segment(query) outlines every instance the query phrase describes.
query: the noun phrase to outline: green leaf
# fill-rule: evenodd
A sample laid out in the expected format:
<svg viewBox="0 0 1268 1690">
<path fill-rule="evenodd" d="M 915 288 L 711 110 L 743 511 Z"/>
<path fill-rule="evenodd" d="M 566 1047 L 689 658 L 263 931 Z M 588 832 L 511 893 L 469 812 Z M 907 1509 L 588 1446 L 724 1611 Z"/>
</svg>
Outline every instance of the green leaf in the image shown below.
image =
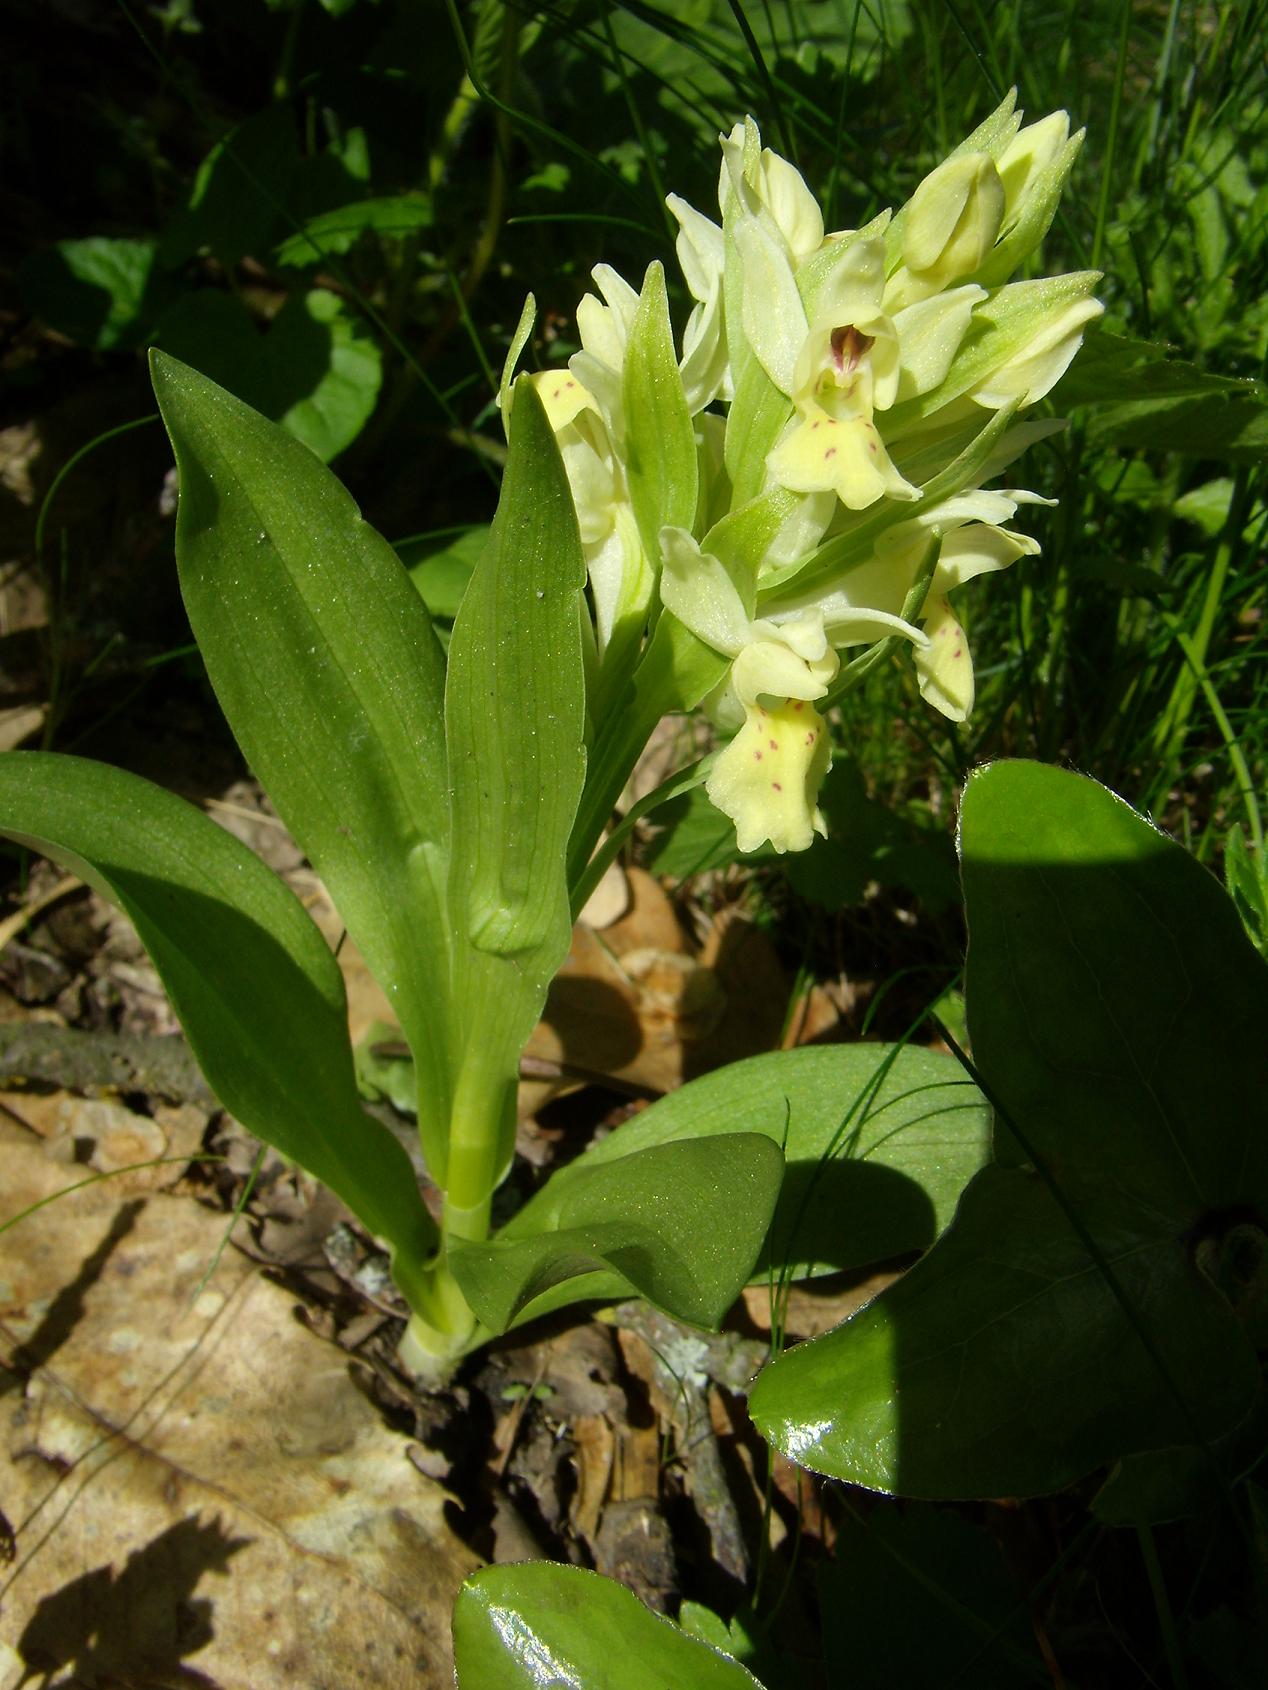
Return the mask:
<svg viewBox="0 0 1268 1690">
<path fill-rule="evenodd" d="M 694 429 L 676 359 L 662 264 L 654 262 L 648 269 L 630 331 L 623 378 L 623 398 L 626 426 L 626 470 L 632 503 L 645 550 L 651 559 L 659 558 L 659 531 L 665 524 L 691 528 L 697 503 L 698 469 Z"/>
<path fill-rule="evenodd" d="M 817 1581 L 829 1682 L 860 1690 L 970 1683 L 998 1690 L 1052 1683 L 1035 1641 L 1024 1593 L 1010 1578 L 997 1545 L 981 1527 L 947 1510 L 876 1502 L 864 1517 L 849 1506 L 839 1524 L 832 1561 L 822 1564 Z"/>
<path fill-rule="evenodd" d="M 1234 902 L 1249 937 L 1262 954 L 1268 955 L 1268 853 L 1261 847 L 1252 851 L 1239 824 L 1230 828 L 1225 844 L 1225 873 L 1227 889 Z"/>
<path fill-rule="evenodd" d="M 586 577 L 572 500 L 552 432 L 530 381 L 516 383 L 509 458 L 501 499 L 484 556 L 466 590 L 451 642 L 446 706 L 453 789 L 453 832 L 464 844 L 453 887 L 458 913 L 475 948 L 508 955 L 549 951 L 551 974 L 566 952 L 571 930 L 562 875 L 557 872 L 584 775 L 583 684 L 578 606 Z"/>
<path fill-rule="evenodd" d="M 381 382 L 382 359 L 379 347 L 362 322 L 335 293 L 320 289 L 292 297 L 274 319 L 265 341 L 273 399 L 269 414 L 327 463 L 355 440 L 374 410 Z"/>
<path fill-rule="evenodd" d="M 1259 1468 L 1268 1440 L 1268 1392 L 1262 1388 L 1250 1414 L 1212 1448 L 1185 1446 L 1146 1451 L 1126 1457 L 1112 1468 L 1109 1476 L 1088 1507 L 1106 1525 L 1161 1524 L 1209 1512 L 1229 1502 L 1230 1478 L 1235 1482 Z"/>
<path fill-rule="evenodd" d="M 501 1098 L 470 1105 L 478 1112 L 495 1106 L 501 1119 L 493 1170 L 470 1175 L 489 1190 L 509 1161 L 513 1136 L 513 1095 L 519 1054 L 539 1016 L 549 982 L 566 954 L 572 936 L 564 855 L 584 778 L 584 692 L 580 624 L 585 572 L 572 497 L 552 431 L 531 381 L 521 377 L 513 389 L 509 454 L 502 493 L 486 549 L 465 592 L 452 634 L 445 706 L 455 851 L 448 894 L 455 940 L 455 1015 L 468 1032 L 469 1083 Z"/>
<path fill-rule="evenodd" d="M 418 1065 L 422 1138 L 432 1176 L 443 1182 L 449 1113 L 448 928 L 443 900 L 448 850 L 448 783 L 442 727 L 443 659 L 421 600 L 389 545 L 364 522 L 348 494 L 305 446 L 194 371 L 157 352 L 152 357 L 156 393 L 176 451 L 180 480 L 177 556 L 186 606 L 216 693 L 246 757 L 319 874 L 400 1020 Z"/>
<path fill-rule="evenodd" d="M 1242 396 L 1217 394 L 1203 399 L 1181 398 L 1141 402 L 1132 401 L 1103 408 L 1089 419 L 1086 432 L 1088 444 L 1099 447 L 1124 446 L 1174 452 L 1200 459 L 1217 459 L 1229 463 L 1261 464 L 1268 456 L 1268 401 L 1259 393 Z"/>
<path fill-rule="evenodd" d="M 486 523 L 462 529 L 446 541 L 443 537 L 432 535 L 397 543 L 396 549 L 433 618 L 452 622 L 456 616 L 468 583 L 489 542 L 490 528 Z"/>
<path fill-rule="evenodd" d="M 1052 401 L 1061 408 L 1108 402 L 1119 405 L 1127 394 L 1134 401 L 1188 399 L 1202 399 L 1223 394 L 1253 394 L 1255 383 L 1207 372 L 1192 363 L 1172 356 L 1167 344 L 1124 337 L 1096 325 L 1088 334 L 1077 358 L 1051 393 Z"/>
<path fill-rule="evenodd" d="M 32 312 L 58 332 L 80 344 L 98 350 L 126 350 L 140 343 L 177 289 L 176 279 L 160 266 L 155 242 L 94 237 L 61 242 L 24 260 L 18 278 L 22 297 Z"/>
<path fill-rule="evenodd" d="M 775 1140 L 760 1133 L 731 1133 L 708 1139 L 696 1138 L 646 1146 L 620 1158 L 573 1164 L 559 1172 L 488 1244 L 451 1245 L 449 1263 L 467 1300 L 483 1324 L 496 1332 L 580 1300 L 615 1301 L 638 1295 L 679 1319 L 716 1329 L 746 1282 L 767 1232 L 779 1192 L 784 1163 Z"/>
<path fill-rule="evenodd" d="M 1098 406 L 1086 424 L 1088 442 L 1100 446 L 1125 446 L 1176 451 L 1192 457 L 1258 463 L 1268 454 L 1268 396 L 1258 383 L 1211 373 L 1187 362 L 1171 358 L 1163 345 L 1129 339 L 1101 330 L 1090 335 L 1078 358 L 1051 394 L 1054 403 L 1065 408 L 1086 403 Z"/>
<path fill-rule="evenodd" d="M 797 1277 L 855 1267 L 927 1246 L 948 1222 L 961 1192 L 988 1153 L 990 1120 L 984 1101 L 957 1061 L 946 1053 L 909 1046 L 866 1044 L 802 1048 L 752 1057 L 691 1081 L 625 1123 L 550 1180 L 548 1192 L 585 1173 L 651 1147 L 691 1141 L 714 1142 L 719 1135 L 760 1132 L 784 1148 L 785 1176 L 770 1232 L 754 1272 L 757 1280 L 788 1265 Z"/>
<path fill-rule="evenodd" d="M 651 1686 L 680 1686 L 688 1690 L 762 1690 L 757 1680 L 741 1665 L 647 1609 L 626 1587 L 585 1569 L 542 1562 L 485 1567 L 462 1586 L 455 1605 L 453 1627 L 458 1690 L 546 1690 L 566 1684 L 572 1690 L 651 1690 Z"/>
<path fill-rule="evenodd" d="M 364 233 L 371 232 L 382 236 L 399 237 L 432 225 L 433 217 L 431 200 L 418 192 L 387 197 L 366 199 L 323 212 L 307 221 L 302 230 L 287 237 L 275 249 L 276 260 L 284 266 L 310 266 L 322 263 L 328 256 L 347 254 Z"/>
<path fill-rule="evenodd" d="M 876 1488 L 920 1496 L 1031 1495 L 1055 1489 L 1113 1458 L 1170 1445 L 1210 1443 L 1246 1415 L 1257 1388 L 1254 1298 L 1220 1268 L 1241 1214 L 1263 1214 L 1268 1185 L 1263 1099 L 1268 1092 L 1268 970 L 1245 938 L 1231 904 L 1207 871 L 1097 783 L 1061 770 L 1020 762 L 998 764 L 972 777 L 962 805 L 961 844 L 970 939 L 967 994 L 976 1061 L 1001 1115 L 996 1161 L 968 1186 L 952 1225 L 915 1268 L 839 1331 L 788 1353 L 760 1378 L 749 1405 L 761 1430 L 807 1466 Z"/>
<path fill-rule="evenodd" d="M 301 440 L 326 462 L 355 440 L 374 409 L 380 387 L 382 362 L 378 345 L 338 296 L 322 289 L 291 297 L 264 334 L 237 297 L 212 289 L 201 289 L 180 299 L 161 319 L 153 342 L 164 351 L 195 368 Z"/>
<path fill-rule="evenodd" d="M 266 257 L 272 232 L 285 211 L 291 181 L 300 161 L 295 129 L 295 116 L 289 101 L 280 101 L 252 115 L 213 146 L 200 165 L 185 208 L 175 216 L 162 241 L 163 262 L 174 269 L 199 252 L 207 250 L 227 268 L 235 267 L 246 256 Z"/>
<path fill-rule="evenodd" d="M 130 774 L 74 757 L 14 751 L 0 756 L 0 829 L 89 881 L 128 914 L 157 969 L 208 1083 L 226 1108 L 252 1132 L 301 1164 L 342 1198 L 394 1251 L 397 1278 L 408 1290 L 434 1242 L 435 1229 L 422 1202 L 408 1156 L 388 1131 L 364 1113 L 356 1092 L 342 976 L 321 935 L 292 894 L 246 847 L 187 803 Z"/>
</svg>

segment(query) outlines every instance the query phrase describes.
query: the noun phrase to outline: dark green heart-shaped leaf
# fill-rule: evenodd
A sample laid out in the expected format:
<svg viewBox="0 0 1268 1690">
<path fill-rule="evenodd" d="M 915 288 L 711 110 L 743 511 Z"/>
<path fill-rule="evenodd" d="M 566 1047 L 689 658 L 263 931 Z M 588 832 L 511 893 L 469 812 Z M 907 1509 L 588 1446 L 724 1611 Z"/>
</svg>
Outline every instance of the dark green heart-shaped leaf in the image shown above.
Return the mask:
<svg viewBox="0 0 1268 1690">
<path fill-rule="evenodd" d="M 176 554 L 186 607 L 217 696 L 249 763 L 322 878 L 367 962 L 389 996 L 415 1055 L 420 1089 L 420 1129 L 432 1176 L 444 1180 L 449 1110 L 447 924 L 444 911 L 449 799 L 442 710 L 444 662 L 424 605 L 391 547 L 365 523 L 349 495 L 306 446 L 194 371 L 157 352 L 152 357 L 156 393 L 175 448 L 180 479 Z"/>
<path fill-rule="evenodd" d="M 860 1690 L 923 1689 L 958 1681 L 999 1690 L 1052 1683 L 1035 1641 L 1024 1593 L 1011 1580 L 998 1547 L 984 1529 L 948 1509 L 878 1503 L 863 1515 L 850 1507 L 839 1523 L 831 1561 L 822 1563 L 817 1581 L 829 1682 Z"/>
<path fill-rule="evenodd" d="M 782 1173 L 782 1156 L 773 1140 L 755 1132 L 653 1145 L 618 1160 L 562 1170 L 489 1244 L 451 1246 L 450 1265 L 470 1305 L 484 1324 L 496 1332 L 576 1301 L 640 1296 L 673 1315 L 700 1326 L 716 1327 L 744 1286 L 771 1221 Z"/>
<path fill-rule="evenodd" d="M 463 1585 L 455 1605 L 453 1627 L 458 1690 L 621 1690 L 648 1690 L 661 1686 L 697 1690 L 761 1690 L 760 1684 L 743 1666 L 644 1607 L 626 1587 L 585 1569 L 542 1562 L 486 1567 Z"/>
<path fill-rule="evenodd" d="M 182 800 L 123 771 L 69 756 L 16 751 L 0 756 L 0 830 L 55 859 L 96 886 L 129 915 L 158 970 L 212 1091 L 248 1129 L 329 1185 L 394 1251 L 397 1280 L 408 1290 L 434 1243 L 435 1229 L 422 1202 L 409 1158 L 397 1141 L 361 1108 L 355 1085 L 342 976 L 320 933 L 289 890 L 244 845 Z"/>
<path fill-rule="evenodd" d="M 951 1228 L 910 1273 L 837 1332 L 786 1354 L 757 1382 L 750 1405 L 762 1431 L 808 1466 L 877 1488 L 930 1497 L 1043 1493 L 1113 1458 L 1172 1445 L 1208 1446 L 1243 1420 L 1256 1395 L 1257 1277 L 1244 1273 L 1243 1235 L 1261 1238 L 1267 1201 L 1268 971 L 1246 938 L 1232 905 L 1206 870 L 1106 790 L 1083 777 L 1029 763 L 1002 763 L 973 777 L 963 802 L 961 841 L 970 936 L 967 994 L 976 1061 L 988 1090 L 1013 1129 L 998 1133 L 997 1162 L 969 1185 Z"/>
</svg>

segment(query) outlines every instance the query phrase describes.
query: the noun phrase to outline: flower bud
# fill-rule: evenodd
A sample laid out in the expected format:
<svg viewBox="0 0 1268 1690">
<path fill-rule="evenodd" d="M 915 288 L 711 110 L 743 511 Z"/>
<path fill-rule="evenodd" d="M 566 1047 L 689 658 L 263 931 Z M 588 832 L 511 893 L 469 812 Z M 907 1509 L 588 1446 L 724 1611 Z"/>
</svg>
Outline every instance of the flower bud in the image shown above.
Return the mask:
<svg viewBox="0 0 1268 1690">
<path fill-rule="evenodd" d="M 1040 176 L 1064 149 L 1069 138 L 1069 118 L 1065 111 L 1057 111 L 1045 118 L 1020 130 L 996 162 L 1004 194 L 1004 221 L 1009 224 L 1020 214 L 1032 187 Z"/>
<path fill-rule="evenodd" d="M 1004 188 L 992 158 L 986 153 L 971 153 L 948 159 L 922 181 L 907 207 L 902 246 L 902 257 L 907 269 L 933 292 L 975 272 L 992 249 L 1006 209 Z"/>
</svg>

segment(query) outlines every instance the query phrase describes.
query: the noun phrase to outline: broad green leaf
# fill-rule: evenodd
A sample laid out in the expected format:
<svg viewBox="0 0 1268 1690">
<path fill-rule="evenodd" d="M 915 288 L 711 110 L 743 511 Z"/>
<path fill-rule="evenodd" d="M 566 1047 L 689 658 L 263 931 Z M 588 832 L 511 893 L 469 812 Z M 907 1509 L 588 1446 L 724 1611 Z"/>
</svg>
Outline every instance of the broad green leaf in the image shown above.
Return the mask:
<svg viewBox="0 0 1268 1690">
<path fill-rule="evenodd" d="M 128 349 L 142 342 L 159 315 L 177 290 L 177 280 L 159 264 L 155 242 L 96 237 L 60 242 L 47 250 L 33 254 L 21 266 L 18 279 L 22 296 L 31 311 L 51 327 L 79 344 L 102 351 Z"/>
<path fill-rule="evenodd" d="M 1099 1261 L 1084 1247 L 1038 1174 L 993 1165 L 969 1184 L 951 1227 L 917 1265 L 841 1328 L 787 1353 L 757 1379 L 749 1409 L 762 1435 L 805 1467 L 888 1493 L 934 1499 L 1045 1494 L 1128 1452 L 1190 1441 L 1195 1426 L 1216 1437 L 1243 1413 L 1258 1380 L 1254 1356 L 1231 1310 L 1192 1270 L 1183 1246 L 1171 1238 L 1145 1239 L 1119 1230 L 1121 1203 L 1101 1192 L 1084 1198 L 1079 1215 L 1102 1245 Z M 1105 1279 L 1105 1260 L 1138 1318 L 1133 1327 Z"/>
<path fill-rule="evenodd" d="M 513 1132 L 513 1095 L 518 1057 L 541 1012 L 547 986 L 568 950 L 571 929 L 564 855 L 584 778 L 584 684 L 580 631 L 580 599 L 586 577 L 572 498 L 552 431 L 530 380 L 515 384 L 506 475 L 490 538 L 463 598 L 450 643 L 446 706 L 454 850 L 448 894 L 455 941 L 455 1016 L 468 1033 L 466 1071 L 476 1117 L 494 1110 L 501 1120 L 490 1168 L 469 1177 L 490 1190 L 509 1162 Z M 485 1156 L 486 1129 L 478 1124 L 476 1162 Z M 464 1172 L 468 1197 L 476 1199 Z"/>
<path fill-rule="evenodd" d="M 1113 794 L 1085 777 L 1031 762 L 1001 762 L 971 779 L 963 800 L 960 843 L 971 940 L 966 988 L 975 1059 L 1031 1151 L 1050 1159 L 1064 1190 L 1109 1186 L 1177 1227 L 1268 1190 L 1268 1135 L 1263 1131 L 1268 1090 L 1268 970 L 1246 940 L 1235 910 L 1211 873 Z M 996 1146 L 1002 1159 L 1016 1156 L 1007 1141 Z"/>
<path fill-rule="evenodd" d="M 1068 1483 L 1108 1460 L 1173 1445 L 1211 1443 L 1241 1421 L 1255 1397 L 1258 1291 L 1238 1278 L 1237 1216 L 1263 1213 L 1267 1196 L 1268 970 L 1245 938 L 1233 907 L 1208 872 L 1105 789 L 1079 775 L 1018 761 L 974 775 L 963 800 L 961 841 L 970 942 L 966 993 L 976 1062 L 1002 1115 L 993 1165 L 968 1186 L 951 1227 L 912 1271 L 838 1331 L 784 1355 L 756 1384 L 750 1407 L 763 1432 L 807 1466 L 876 1488 L 927 1497 L 1042 1493 Z"/>
<path fill-rule="evenodd" d="M 318 289 L 291 298 L 272 322 L 265 342 L 277 421 L 327 463 L 355 440 L 375 409 L 381 381 L 382 359 L 379 347 L 362 322 L 334 292 Z"/>
<path fill-rule="evenodd" d="M 435 1229 L 422 1203 L 408 1155 L 387 1130 L 365 1114 L 356 1091 L 341 973 L 322 936 L 288 889 L 241 843 L 185 802 L 126 772 L 74 757 L 14 751 L 0 756 L 0 831 L 53 858 L 95 886 L 129 915 L 157 968 L 208 1083 L 227 1109 L 252 1132 L 301 1164 L 342 1198 L 372 1231 L 392 1245 L 399 1282 L 408 1291 L 435 1239 Z"/>
<path fill-rule="evenodd" d="M 1228 1503 L 1230 1487 L 1259 1469 L 1268 1440 L 1268 1391 L 1262 1387 L 1250 1412 L 1232 1431 L 1213 1445 L 1199 1447 L 1191 1445 L 1146 1451 L 1126 1457 L 1112 1468 L 1106 1481 L 1089 1504 L 1091 1511 L 1106 1525 L 1134 1526 L 1142 1523 L 1159 1524 L 1207 1513 Z"/>
<path fill-rule="evenodd" d="M 1011 1580 L 999 1548 L 985 1529 L 946 1509 L 876 1502 L 864 1516 L 848 1505 L 839 1525 L 831 1561 L 821 1564 L 817 1581 L 829 1682 L 860 1690 L 886 1690 L 963 1683 L 1003 1690 L 1052 1683 L 1037 1646 L 1023 1590 Z"/>
<path fill-rule="evenodd" d="M 651 1690 L 663 1686 L 686 1690 L 762 1690 L 758 1681 L 740 1664 L 650 1611 L 624 1586 L 585 1569 L 542 1562 L 483 1568 L 462 1586 L 455 1605 L 453 1628 L 458 1690 Z"/>
<path fill-rule="evenodd" d="M 990 1117 L 986 1104 L 957 1061 L 946 1053 L 909 1046 L 869 1044 L 801 1048 L 752 1057 L 700 1077 L 662 1098 L 595 1145 L 551 1180 L 547 1192 L 566 1187 L 568 1181 L 650 1147 L 740 1133 L 762 1133 L 784 1148 L 786 1171 L 777 1209 L 754 1277 L 789 1266 L 797 1276 L 851 1268 L 927 1246 L 948 1223 L 961 1192 L 989 1152 Z"/>
<path fill-rule="evenodd" d="M 716 1328 L 745 1284 L 767 1232 L 779 1192 L 784 1160 L 772 1137 L 750 1131 L 643 1146 L 622 1157 L 566 1167 L 487 1244 L 451 1245 L 449 1263 L 465 1296 L 483 1324 L 495 1332 L 580 1300 L 614 1301 L 635 1295 L 694 1325 Z"/>
<path fill-rule="evenodd" d="M 442 717 L 443 658 L 421 600 L 389 545 L 364 522 L 349 495 L 304 445 L 195 372 L 158 353 L 152 355 L 156 393 L 176 451 L 180 480 L 177 555 L 186 607 L 219 700 L 246 757 L 329 890 L 348 928 L 396 1010 L 418 1065 L 422 1139 L 433 1178 L 443 1181 L 449 1108 L 448 931 L 443 899 L 448 847 L 448 788 Z"/>
<path fill-rule="evenodd" d="M 431 225 L 433 219 L 431 199 L 418 193 L 362 200 L 323 212 L 307 221 L 303 228 L 278 244 L 274 255 L 281 265 L 302 267 L 321 264 L 329 256 L 346 254 L 366 232 L 397 238 Z"/>
<path fill-rule="evenodd" d="M 163 317 L 154 338 L 155 345 L 213 380 L 300 439 L 326 462 L 354 441 L 375 407 L 381 380 L 381 353 L 361 322 L 336 294 L 321 289 L 290 298 L 264 333 L 237 297 L 217 290 L 201 289 L 180 299 Z"/>
<path fill-rule="evenodd" d="M 644 548 L 651 559 L 659 558 L 659 531 L 665 524 L 691 528 L 697 504 L 698 464 L 694 429 L 674 350 L 663 268 L 658 261 L 649 266 L 630 331 L 623 377 L 623 400 L 626 430 L 625 465 L 630 495 Z"/>
</svg>

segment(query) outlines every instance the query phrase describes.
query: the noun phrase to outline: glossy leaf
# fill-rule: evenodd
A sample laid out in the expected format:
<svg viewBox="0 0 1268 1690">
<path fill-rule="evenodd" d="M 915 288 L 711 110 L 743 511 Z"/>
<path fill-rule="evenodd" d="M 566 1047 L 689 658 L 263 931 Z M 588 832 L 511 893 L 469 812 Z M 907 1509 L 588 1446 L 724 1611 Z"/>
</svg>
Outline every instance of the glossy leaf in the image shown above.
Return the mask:
<svg viewBox="0 0 1268 1690">
<path fill-rule="evenodd" d="M 693 1080 L 634 1117 L 555 1176 L 546 1190 L 649 1147 L 737 1133 L 761 1133 L 784 1148 L 786 1171 L 770 1234 L 757 1263 L 755 1278 L 788 1265 L 796 1276 L 838 1271 L 928 1246 L 949 1221 L 960 1193 L 989 1153 L 990 1115 L 982 1097 L 953 1056 L 921 1048 L 865 1044 L 799 1048 L 752 1057 Z"/>
<path fill-rule="evenodd" d="M 14 751 L 0 757 L 0 830 L 52 858 L 96 886 L 131 918 L 156 967 L 208 1082 L 225 1107 L 252 1132 L 301 1164 L 347 1202 L 370 1229 L 392 1245 L 399 1282 L 408 1290 L 436 1238 L 407 1154 L 389 1132 L 365 1113 L 357 1097 L 341 973 L 322 936 L 289 890 L 245 846 L 190 805 L 126 772 L 69 756 Z"/>
<path fill-rule="evenodd" d="M 1140 1451 L 1220 1439 L 1246 1415 L 1256 1394 L 1255 1295 L 1237 1276 L 1238 1216 L 1263 1212 L 1268 1193 L 1268 1150 L 1263 1099 L 1268 1093 L 1268 971 L 1244 935 L 1232 905 L 1206 870 L 1105 789 L 1078 775 L 1029 763 L 1002 763 L 973 777 L 963 802 L 961 841 L 970 936 L 967 994 L 975 1055 L 986 1085 L 1016 1133 L 997 1131 L 996 1162 L 971 1183 L 950 1228 L 912 1271 L 838 1331 L 792 1351 L 760 1378 L 750 1401 L 755 1420 L 772 1441 L 810 1467 L 877 1488 L 928 1497 L 1044 1493 L 1105 1462 Z"/>
<path fill-rule="evenodd" d="M 483 1568 L 461 1587 L 454 1611 L 455 1661 L 459 1690 L 644 1690 L 664 1685 L 700 1690 L 762 1690 L 757 1680 L 739 1663 L 650 1611 L 624 1586 L 585 1569 L 540 1562 Z"/>
<path fill-rule="evenodd" d="M 466 1085 L 500 1091 L 501 1131 L 489 1190 L 509 1161 L 513 1123 L 510 1101 L 520 1051 L 539 1017 L 548 984 L 569 949 L 571 929 L 564 854 L 584 779 L 584 688 L 579 605 L 586 578 L 572 499 L 552 430 L 530 381 L 515 385 L 506 475 L 489 541 L 462 599 L 450 643 L 446 707 L 454 851 L 448 892 L 455 943 L 455 1016 L 470 1033 Z M 485 1106 L 477 1096 L 471 1104 L 478 1115 Z"/>
<path fill-rule="evenodd" d="M 717 1327 L 747 1280 L 770 1223 L 784 1166 L 777 1144 L 761 1133 L 729 1133 L 724 1136 L 648 1146 L 620 1159 L 566 1167 L 487 1244 L 452 1246 L 449 1263 L 470 1305 L 494 1332 L 580 1300 L 639 1296 L 679 1318 L 703 1327 Z"/>
<path fill-rule="evenodd" d="M 364 522 L 348 494 L 305 446 L 193 370 L 154 353 L 154 383 L 181 472 L 176 553 L 185 603 L 213 685 L 245 756 L 327 887 L 366 961 L 387 992 L 415 1055 L 419 1075 L 422 1143 L 434 1178 L 443 1182 L 448 1121 L 447 932 L 443 903 L 448 844 L 448 781 L 442 727 L 443 658 L 424 606 L 393 550 Z"/>
</svg>

